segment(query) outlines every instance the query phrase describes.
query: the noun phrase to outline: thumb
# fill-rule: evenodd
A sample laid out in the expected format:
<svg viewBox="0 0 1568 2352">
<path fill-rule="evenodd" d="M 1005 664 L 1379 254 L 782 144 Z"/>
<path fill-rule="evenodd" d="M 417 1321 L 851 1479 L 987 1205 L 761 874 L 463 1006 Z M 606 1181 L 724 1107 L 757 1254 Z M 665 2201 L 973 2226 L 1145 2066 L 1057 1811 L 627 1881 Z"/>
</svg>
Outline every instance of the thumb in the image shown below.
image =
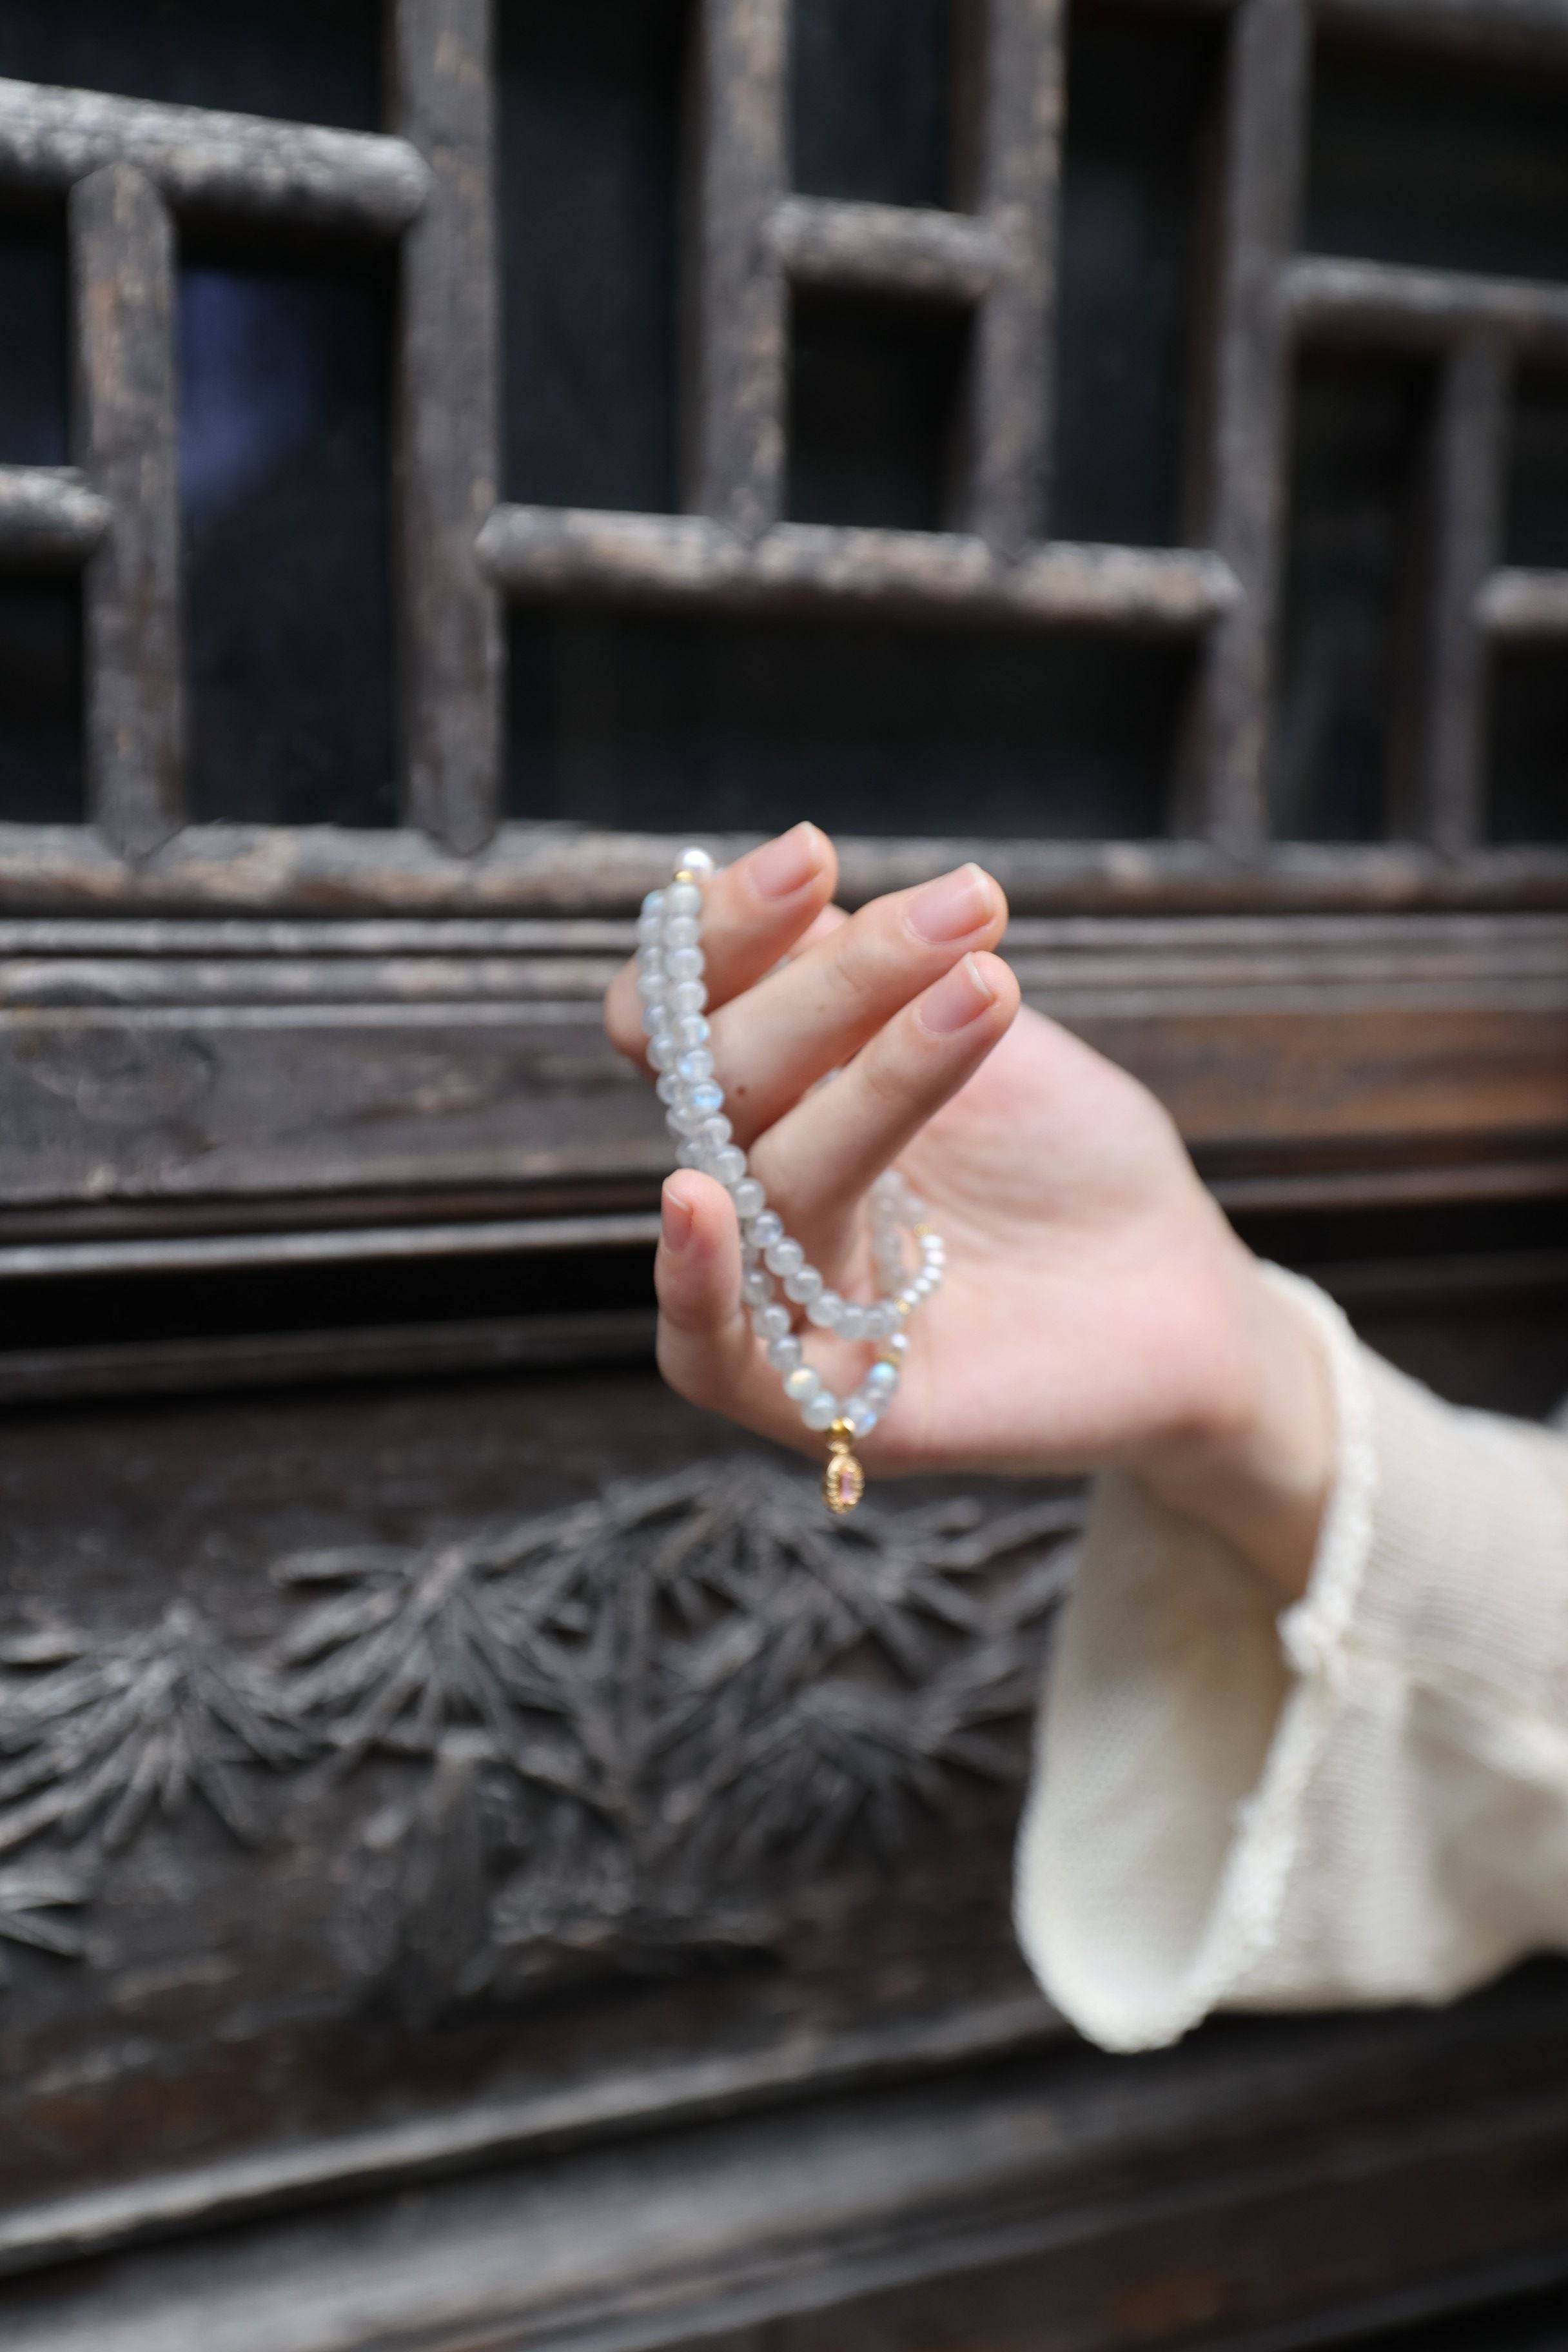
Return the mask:
<svg viewBox="0 0 1568 2352">
<path fill-rule="evenodd" d="M 657 1351 L 659 1369 L 668 1384 L 687 1400 L 751 1421 L 757 1402 L 757 1349 L 742 1298 L 740 1235 L 732 1202 L 716 1180 L 693 1170 L 682 1170 L 666 1181 L 661 1197 L 661 1234 L 654 1269 L 659 1312 Z"/>
</svg>

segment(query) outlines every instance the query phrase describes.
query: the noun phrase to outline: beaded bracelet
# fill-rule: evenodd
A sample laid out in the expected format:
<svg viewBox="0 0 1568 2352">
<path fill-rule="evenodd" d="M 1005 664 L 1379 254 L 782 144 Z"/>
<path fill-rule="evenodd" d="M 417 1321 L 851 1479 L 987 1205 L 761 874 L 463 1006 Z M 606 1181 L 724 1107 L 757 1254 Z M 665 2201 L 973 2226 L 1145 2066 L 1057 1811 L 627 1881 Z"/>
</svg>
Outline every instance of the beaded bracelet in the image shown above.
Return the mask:
<svg viewBox="0 0 1568 2352">
<path fill-rule="evenodd" d="M 649 1060 L 681 1164 L 701 1170 L 724 1185 L 735 1205 L 743 1252 L 742 1294 L 757 1339 L 807 1428 L 826 1434 L 830 1455 L 823 1477 L 824 1500 L 835 1514 L 853 1509 L 864 1492 L 866 1475 L 853 1446 L 876 1425 L 893 1400 L 908 1345 L 906 1320 L 941 1282 L 946 1258 L 942 1240 L 921 1218 L 921 1206 L 896 1169 L 879 1176 L 870 1193 L 872 1258 L 884 1290 L 872 1301 L 852 1301 L 829 1287 L 773 1209 L 734 1138 L 710 1048 L 701 944 L 702 882 L 714 872 L 711 857 L 695 846 L 682 851 L 670 885 L 646 897 L 637 925 L 637 986 Z M 840 1400 L 805 1360 L 792 1307 L 811 1325 L 832 1330 L 843 1340 L 872 1343 L 875 1358 L 857 1388 Z M 913 1237 L 915 1265 L 908 1264 L 904 1234 Z"/>
</svg>

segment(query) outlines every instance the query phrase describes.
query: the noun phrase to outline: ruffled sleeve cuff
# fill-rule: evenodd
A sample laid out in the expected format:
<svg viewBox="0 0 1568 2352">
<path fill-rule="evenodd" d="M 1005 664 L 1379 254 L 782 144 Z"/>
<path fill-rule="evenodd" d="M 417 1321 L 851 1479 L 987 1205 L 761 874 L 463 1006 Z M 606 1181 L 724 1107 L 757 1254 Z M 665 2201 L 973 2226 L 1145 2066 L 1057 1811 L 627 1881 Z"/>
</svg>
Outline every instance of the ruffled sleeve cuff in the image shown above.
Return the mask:
<svg viewBox="0 0 1568 2352">
<path fill-rule="evenodd" d="M 1099 1482 L 1079 1580 L 1057 1640 L 1018 1855 L 1016 1913 L 1021 1945 L 1051 1999 L 1089 2037 L 1111 2049 L 1167 2044 L 1216 2007 L 1285 2008 L 1448 1998 L 1541 1943 L 1568 1944 L 1568 1445 L 1541 1432 L 1447 1406 L 1361 1348 L 1337 1308 L 1308 1282 L 1268 1270 L 1317 1328 L 1331 1370 L 1338 1435 L 1336 1476 L 1306 1597 L 1282 1615 L 1264 1580 L 1227 1545 L 1117 1475 Z"/>
</svg>

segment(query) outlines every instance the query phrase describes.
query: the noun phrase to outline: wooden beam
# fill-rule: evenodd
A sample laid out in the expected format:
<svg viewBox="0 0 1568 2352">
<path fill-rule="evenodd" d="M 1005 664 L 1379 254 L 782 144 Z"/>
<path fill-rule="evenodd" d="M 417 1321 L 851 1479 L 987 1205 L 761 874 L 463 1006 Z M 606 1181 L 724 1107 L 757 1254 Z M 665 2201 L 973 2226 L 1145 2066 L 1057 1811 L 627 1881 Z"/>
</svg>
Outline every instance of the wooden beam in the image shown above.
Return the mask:
<svg viewBox="0 0 1568 2352">
<path fill-rule="evenodd" d="M 932 622 L 1080 625 L 1150 634 L 1194 633 L 1228 608 L 1237 590 L 1224 565 L 1205 552 L 1050 544 L 1030 547 L 1011 563 L 978 537 L 781 523 L 754 543 L 703 518 L 658 518 L 600 511 L 500 507 L 480 535 L 480 556 L 492 576 L 514 597 L 588 598 L 694 609 L 817 612 L 828 616 L 863 614 Z"/>
<path fill-rule="evenodd" d="M 10 570 L 79 568 L 102 540 L 111 518 L 109 501 L 89 488 L 76 467 L 0 467 L 0 560 Z"/>
<path fill-rule="evenodd" d="M 0 1282 L 116 1275 L 215 1272 L 511 1255 L 518 1252 L 652 1245 L 658 1237 L 657 1213 L 617 1215 L 491 1220 L 484 1222 L 274 1233 L 248 1233 L 171 1238 L 40 1243 L 0 1246 Z"/>
<path fill-rule="evenodd" d="M 788 0 L 699 0 L 693 215 L 687 263 L 686 468 L 688 505 L 753 540 L 778 520 L 784 494 L 786 336 L 784 269 L 766 234 L 784 191 Z"/>
<path fill-rule="evenodd" d="M 1425 572 L 1415 818 L 1419 835 L 1443 856 L 1460 858 L 1483 839 L 1487 644 L 1479 618 L 1479 599 L 1497 562 L 1500 545 L 1510 376 L 1509 353 L 1495 331 L 1473 330 L 1446 356 L 1440 379 L 1430 458 L 1428 546 Z"/>
<path fill-rule="evenodd" d="M 1479 590 L 1476 609 L 1480 626 L 1489 636 L 1501 641 L 1548 641 L 1568 636 L 1568 572 L 1503 567 L 1494 572 Z"/>
<path fill-rule="evenodd" d="M 1010 248 L 993 223 L 951 212 L 791 195 L 775 207 L 767 226 L 768 243 L 792 282 L 971 303 L 984 297 L 1009 268 Z"/>
<path fill-rule="evenodd" d="M 1242 594 L 1212 635 L 1199 711 L 1201 829 L 1228 855 L 1255 858 L 1266 836 L 1265 772 L 1273 636 L 1279 588 L 1284 509 L 1289 347 L 1279 292 L 1279 274 L 1295 242 L 1304 161 L 1310 38 L 1306 0 L 1241 0 L 1230 26 L 1226 76 L 1213 410 L 1209 437 L 1210 544 L 1236 574 Z"/>
<path fill-rule="evenodd" d="M 1488 330 L 1519 353 L 1568 352 L 1568 288 L 1554 284 L 1418 268 L 1374 261 L 1305 256 L 1288 263 L 1281 278 L 1281 299 L 1295 335 L 1441 350 L 1472 333 Z"/>
<path fill-rule="evenodd" d="M 396 119 L 428 169 L 429 195 L 404 239 L 397 373 L 398 601 L 404 809 L 411 821 L 454 852 L 472 855 L 490 838 L 500 815 L 503 658 L 499 602 L 475 555 L 476 535 L 498 499 L 500 444 L 489 0 L 398 0 L 394 18 Z"/>
<path fill-rule="evenodd" d="M 83 90 L 0 79 L 0 182 L 32 189 L 65 189 L 111 163 L 130 163 L 146 174 L 175 210 L 212 209 L 229 215 L 395 237 L 415 218 L 426 198 L 430 178 L 420 155 L 402 140 Z"/>
<path fill-rule="evenodd" d="M 69 207 L 75 330 L 76 437 L 82 477 L 111 517 L 85 569 L 86 774 L 89 812 L 107 841 L 128 857 L 143 858 L 167 839 L 179 824 L 184 726 L 180 630 L 174 235 L 168 211 L 152 180 L 128 163 L 99 169 L 73 188 Z"/>
<path fill-rule="evenodd" d="M 1039 534 L 1045 520 L 1057 268 L 1057 236 L 1063 108 L 1063 10 L 1060 0 L 985 0 L 975 208 L 1008 259 L 976 312 L 969 405 L 967 479 L 959 519 L 967 530 L 1005 552 L 1016 551 Z"/>
<path fill-rule="evenodd" d="M 489 856 L 476 863 L 447 855 L 416 833 L 230 825 L 187 825 L 151 860 L 127 866 L 91 828 L 0 824 L 0 909 L 7 913 L 182 917 L 189 914 L 353 918 L 524 915 L 552 919 L 626 915 L 667 876 L 683 837 L 519 823 L 501 826 Z M 1456 866 L 1418 844 L 1276 845 L 1248 866 L 1200 841 L 1074 842 L 968 835 L 840 838 L 841 887 L 847 904 L 919 882 L 969 856 L 980 859 L 1004 882 L 1016 913 L 1228 910 L 1274 914 L 1303 909 L 1552 908 L 1568 905 L 1568 853 L 1548 846 L 1483 849 Z M 755 833 L 709 832 L 704 838 L 721 858 L 755 845 Z"/>
</svg>

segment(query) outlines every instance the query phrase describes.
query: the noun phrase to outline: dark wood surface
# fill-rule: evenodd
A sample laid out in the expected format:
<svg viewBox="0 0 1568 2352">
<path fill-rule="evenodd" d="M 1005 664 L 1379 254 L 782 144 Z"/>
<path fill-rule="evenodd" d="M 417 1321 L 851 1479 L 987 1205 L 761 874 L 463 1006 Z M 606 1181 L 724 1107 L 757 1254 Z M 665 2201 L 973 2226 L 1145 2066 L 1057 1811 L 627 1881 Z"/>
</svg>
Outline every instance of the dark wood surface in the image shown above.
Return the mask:
<svg viewBox="0 0 1568 2352">
<path fill-rule="evenodd" d="M 297 1223 L 331 1223 L 331 1202 L 342 1193 L 426 1194 L 429 1215 L 449 1217 L 466 1190 L 526 1206 L 531 1191 L 560 1184 L 651 1187 L 667 1162 L 657 1104 L 603 1038 L 598 1000 L 630 932 L 563 929 L 556 955 L 546 926 L 519 936 L 432 924 L 387 937 L 341 927 L 327 955 L 268 949 L 262 928 L 193 929 L 185 957 L 177 924 L 121 932 L 92 955 L 82 934 L 19 931 L 0 970 L 0 1181 L 10 1214 L 163 1208 L 292 1200 Z M 1556 916 L 1093 922 L 1018 920 L 1007 939 L 1028 999 L 1143 1076 L 1169 1105 L 1226 1198 L 1259 1206 L 1272 1183 L 1305 1205 L 1372 1196 L 1396 1175 L 1461 1198 L 1474 1185 L 1560 1189 L 1568 1151 L 1568 934 Z"/>
<path fill-rule="evenodd" d="M 69 207 L 77 299 L 75 369 L 79 460 L 87 487 L 106 502 L 111 519 L 85 568 L 83 620 L 88 690 L 85 727 L 89 808 L 107 841 L 133 862 L 160 846 L 178 826 L 184 728 L 179 608 L 179 533 L 174 380 L 175 291 L 174 227 L 153 182 L 134 165 L 117 161 L 78 181 Z"/>
</svg>

